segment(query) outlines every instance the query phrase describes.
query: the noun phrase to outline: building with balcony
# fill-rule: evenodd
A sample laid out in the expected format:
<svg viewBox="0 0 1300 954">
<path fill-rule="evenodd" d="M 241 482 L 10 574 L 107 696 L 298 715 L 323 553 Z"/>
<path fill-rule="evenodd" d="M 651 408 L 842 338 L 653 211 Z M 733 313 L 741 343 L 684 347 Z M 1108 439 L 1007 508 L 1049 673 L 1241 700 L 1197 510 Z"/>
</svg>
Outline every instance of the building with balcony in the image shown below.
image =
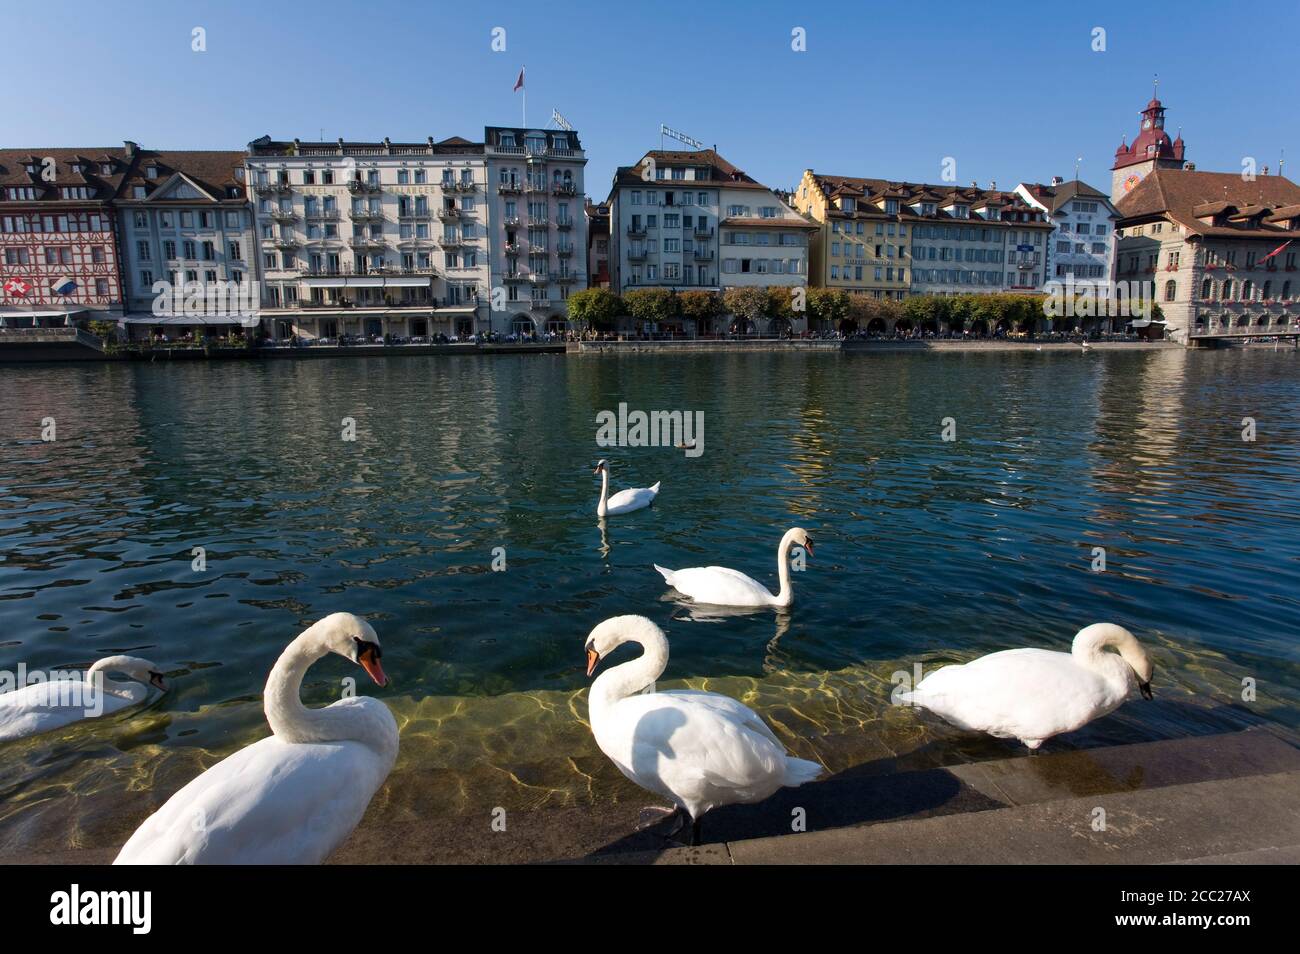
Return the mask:
<svg viewBox="0 0 1300 954">
<path fill-rule="evenodd" d="M 112 205 L 136 161 L 137 145 L 127 141 L 121 149 L 97 147 L 23 150 L 0 150 L 0 328 L 77 325 L 93 318 L 117 320 L 121 318 L 123 295 L 117 224 Z"/>
<path fill-rule="evenodd" d="M 125 324 L 133 338 L 161 331 L 174 337 L 181 328 L 196 333 L 223 333 L 238 328 L 248 329 L 257 327 L 257 248 L 245 178 L 243 151 L 157 151 L 136 147 L 134 163 L 124 177 L 115 204 L 121 240 L 126 311 Z"/>
<path fill-rule="evenodd" d="M 731 287 L 802 286 L 807 284 L 808 236 L 817 229 L 771 189 L 751 177 L 711 149 L 688 151 L 649 151 L 634 165 L 617 169 L 607 204 L 610 211 L 610 284 L 621 293 L 643 287 L 721 291 Z"/>
<path fill-rule="evenodd" d="M 1014 191 L 1020 199 L 1043 212 L 1054 228 L 1047 246 L 1047 279 L 1064 282 L 1073 277 L 1075 281 L 1109 282 L 1113 277 L 1116 250 L 1115 225 L 1119 215 L 1104 193 L 1078 180 L 1067 182 L 1055 176 L 1050 184 L 1020 183 Z"/>
<path fill-rule="evenodd" d="M 1117 280 L 1151 282 L 1164 317 L 1167 336 L 1186 345 L 1269 335 L 1295 336 L 1300 315 L 1300 273 L 1296 269 L 1300 250 L 1300 187 L 1280 175 L 1264 174 L 1244 180 L 1241 173 L 1201 172 L 1191 168 L 1155 167 L 1117 203 Z"/>
<path fill-rule="evenodd" d="M 812 284 L 884 298 L 903 298 L 910 294 L 958 294 L 1040 290 L 1045 282 L 1047 238 L 1052 229 L 1043 212 L 1015 194 L 997 191 L 995 183 L 986 191 L 973 184 L 968 188 L 820 174 L 807 169 L 794 196 L 794 204 L 820 225 L 812 240 Z"/>
<path fill-rule="evenodd" d="M 484 131 L 484 148 L 489 186 L 487 195 L 491 281 L 494 291 L 493 305 L 503 304 L 491 313 L 491 329 L 500 332 L 526 334 L 546 331 L 563 332 L 569 329 L 567 299 L 572 292 L 587 287 L 588 271 L 584 176 L 586 158 L 577 132 L 569 129 L 545 129 L 489 126 Z"/>
<path fill-rule="evenodd" d="M 490 282 L 487 178 L 483 145 L 458 137 L 420 142 L 332 142 L 274 141 L 265 137 L 250 143 L 244 160 L 253 197 L 254 225 L 262 284 L 263 328 L 273 339 L 304 338 L 463 335 L 488 330 Z"/>
</svg>

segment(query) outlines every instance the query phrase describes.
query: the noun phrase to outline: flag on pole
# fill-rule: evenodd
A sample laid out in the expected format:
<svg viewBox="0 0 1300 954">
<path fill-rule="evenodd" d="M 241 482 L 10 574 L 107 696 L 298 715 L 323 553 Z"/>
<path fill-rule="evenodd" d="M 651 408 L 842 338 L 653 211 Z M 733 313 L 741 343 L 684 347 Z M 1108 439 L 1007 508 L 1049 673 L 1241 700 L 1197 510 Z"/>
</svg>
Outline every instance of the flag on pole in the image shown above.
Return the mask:
<svg viewBox="0 0 1300 954">
<path fill-rule="evenodd" d="M 1278 254 L 1286 248 L 1294 240 L 1288 240 L 1260 260 L 1261 263 L 1270 259 Z"/>
<path fill-rule="evenodd" d="M 525 71 L 522 67 L 512 91 L 517 91 L 524 87 L 525 81 Z"/>
</svg>

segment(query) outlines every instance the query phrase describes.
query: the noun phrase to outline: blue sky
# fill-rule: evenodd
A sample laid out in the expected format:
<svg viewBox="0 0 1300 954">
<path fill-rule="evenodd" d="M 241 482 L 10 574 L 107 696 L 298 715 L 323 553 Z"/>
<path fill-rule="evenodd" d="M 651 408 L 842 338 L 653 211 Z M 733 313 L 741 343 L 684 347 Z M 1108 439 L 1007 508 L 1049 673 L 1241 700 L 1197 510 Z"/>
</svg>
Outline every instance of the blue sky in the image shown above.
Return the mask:
<svg viewBox="0 0 1300 954">
<path fill-rule="evenodd" d="M 480 139 L 483 126 L 519 123 L 522 97 L 510 89 L 521 65 L 527 64 L 528 120 L 540 126 L 556 107 L 575 125 L 588 152 L 587 192 L 603 198 L 614 168 L 659 145 L 661 121 L 702 141 L 766 184 L 790 188 L 806 166 L 830 173 L 938 181 L 944 156 L 957 159 L 957 180 L 1010 187 L 1017 181 L 1071 176 L 1078 155 L 1083 179 L 1108 189 L 1111 158 L 1122 134 L 1132 138 L 1157 71 L 1171 133 L 1182 126 L 1190 158 L 1202 169 L 1238 170 L 1245 155 L 1273 168 L 1285 148 L 1293 180 L 1300 172 L 1295 45 L 1300 35 L 1300 6 L 1291 1 L 1255 8 L 1189 0 L 1177 3 L 771 2 L 459 2 L 176 2 L 106 13 L 102 3 L 50 0 L 6 12 L 4 146 L 107 146 L 128 138 L 154 148 L 239 148 L 265 132 L 277 138 L 419 139 L 457 135 Z M 206 29 L 206 53 L 190 49 L 193 28 Z M 492 28 L 505 28 L 505 52 L 491 50 Z M 790 49 L 795 27 L 806 30 L 806 52 Z M 1096 26 L 1105 29 L 1106 52 L 1091 50 Z"/>
</svg>

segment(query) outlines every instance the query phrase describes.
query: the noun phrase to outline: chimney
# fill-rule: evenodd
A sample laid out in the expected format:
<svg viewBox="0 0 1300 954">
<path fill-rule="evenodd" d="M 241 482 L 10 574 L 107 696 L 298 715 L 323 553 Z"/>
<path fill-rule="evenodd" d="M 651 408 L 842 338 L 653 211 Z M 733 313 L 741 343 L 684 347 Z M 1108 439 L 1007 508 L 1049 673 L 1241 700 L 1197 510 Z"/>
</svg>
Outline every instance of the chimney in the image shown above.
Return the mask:
<svg viewBox="0 0 1300 954">
<path fill-rule="evenodd" d="M 1051 180 L 1051 186 L 1058 186 L 1063 184 L 1063 178 L 1059 176 L 1053 176 Z"/>
<path fill-rule="evenodd" d="M 138 144 L 129 140 L 125 140 L 124 145 L 125 154 L 129 158 L 134 156 L 138 148 Z"/>
<path fill-rule="evenodd" d="M 990 191 L 997 191 L 997 186 L 995 180 L 991 180 L 989 188 Z"/>
<path fill-rule="evenodd" d="M 1196 169 L 1195 163 L 1191 162 L 1187 162 L 1185 166 L 1186 171 L 1195 171 Z"/>
</svg>

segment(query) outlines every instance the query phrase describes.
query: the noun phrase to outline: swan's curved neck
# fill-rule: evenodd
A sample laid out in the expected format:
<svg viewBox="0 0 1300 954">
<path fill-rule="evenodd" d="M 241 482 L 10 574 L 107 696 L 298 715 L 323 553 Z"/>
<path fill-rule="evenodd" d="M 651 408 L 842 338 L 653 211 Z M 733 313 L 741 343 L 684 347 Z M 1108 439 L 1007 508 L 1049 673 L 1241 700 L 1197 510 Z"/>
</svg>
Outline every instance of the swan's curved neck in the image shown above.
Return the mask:
<svg viewBox="0 0 1300 954">
<path fill-rule="evenodd" d="M 302 682 L 308 668 L 329 651 L 320 641 L 313 629 L 308 629 L 287 646 L 272 669 L 264 690 L 264 711 L 273 733 L 284 741 L 297 743 L 353 740 L 372 743 L 369 722 L 360 712 L 346 708 L 327 707 L 313 710 L 303 706 L 300 696 Z"/>
<path fill-rule="evenodd" d="M 85 681 L 93 686 L 96 691 L 101 691 L 105 694 L 133 701 L 142 696 L 137 680 L 133 685 L 107 679 L 107 673 L 117 666 L 129 661 L 127 657 L 115 656 L 99 660 L 92 664 L 86 672 Z"/>
<path fill-rule="evenodd" d="M 593 725 L 600 719 L 601 713 L 619 701 L 640 692 L 655 682 L 665 670 L 669 653 L 667 639 L 658 629 L 647 626 L 629 635 L 625 642 L 637 642 L 644 648 L 641 656 L 612 668 L 598 676 L 592 686 L 590 694 L 590 712 Z"/>
<path fill-rule="evenodd" d="M 1077 664 L 1094 672 L 1109 682 L 1115 683 L 1117 688 L 1127 688 L 1133 676 L 1142 651 L 1135 638 L 1125 630 L 1102 624 L 1087 627 L 1079 632 L 1072 643 L 1071 656 Z M 1107 652 L 1114 648 L 1115 653 Z"/>
<path fill-rule="evenodd" d="M 778 546 L 778 574 L 780 586 L 776 599 L 777 605 L 786 606 L 792 602 L 792 587 L 789 554 L 794 544 L 794 530 L 792 529 L 783 536 Z"/>
<path fill-rule="evenodd" d="M 607 511 L 608 483 L 608 467 L 601 467 L 601 474 L 602 481 L 601 490 L 601 494 L 598 506 L 598 516 L 604 516 Z"/>
</svg>

